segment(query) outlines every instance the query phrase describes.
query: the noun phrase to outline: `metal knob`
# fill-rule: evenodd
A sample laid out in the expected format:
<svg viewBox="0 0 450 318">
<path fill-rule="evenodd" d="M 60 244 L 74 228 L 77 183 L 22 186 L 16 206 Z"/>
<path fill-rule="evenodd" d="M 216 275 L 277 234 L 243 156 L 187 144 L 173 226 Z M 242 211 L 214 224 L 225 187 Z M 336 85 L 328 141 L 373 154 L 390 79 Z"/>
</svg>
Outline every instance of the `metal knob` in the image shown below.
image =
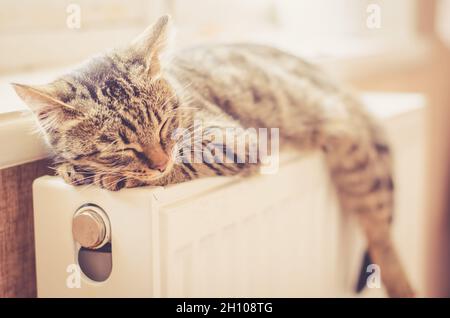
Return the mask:
<svg viewBox="0 0 450 318">
<path fill-rule="evenodd" d="M 72 232 L 74 240 L 84 247 L 91 249 L 98 249 L 110 241 L 110 228 L 109 221 L 105 213 L 98 207 L 89 205 L 80 208 L 75 213 L 72 222 Z"/>
</svg>

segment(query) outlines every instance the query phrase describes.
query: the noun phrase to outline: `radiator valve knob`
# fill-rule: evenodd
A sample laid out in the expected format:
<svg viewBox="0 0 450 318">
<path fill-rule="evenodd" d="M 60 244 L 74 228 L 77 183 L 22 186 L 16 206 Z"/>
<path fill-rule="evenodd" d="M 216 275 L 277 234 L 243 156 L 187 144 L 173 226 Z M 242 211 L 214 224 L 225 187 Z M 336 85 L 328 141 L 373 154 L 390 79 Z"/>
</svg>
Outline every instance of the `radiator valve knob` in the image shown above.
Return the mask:
<svg viewBox="0 0 450 318">
<path fill-rule="evenodd" d="M 83 247 L 91 249 L 97 249 L 103 246 L 110 241 L 110 226 L 109 221 L 105 213 L 98 207 L 89 205 L 79 208 L 75 213 L 72 222 L 72 232 L 74 240 L 80 244 Z"/>
</svg>

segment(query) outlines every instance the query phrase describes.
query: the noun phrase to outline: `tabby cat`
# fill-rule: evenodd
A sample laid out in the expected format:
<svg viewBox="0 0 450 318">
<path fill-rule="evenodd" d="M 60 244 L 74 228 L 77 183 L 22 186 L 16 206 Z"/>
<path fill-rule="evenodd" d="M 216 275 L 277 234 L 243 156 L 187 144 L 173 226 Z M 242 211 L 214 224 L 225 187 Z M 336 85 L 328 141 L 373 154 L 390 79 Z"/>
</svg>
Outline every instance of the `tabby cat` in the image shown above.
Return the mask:
<svg viewBox="0 0 450 318">
<path fill-rule="evenodd" d="M 213 155 L 221 152 L 234 155 L 234 163 L 210 160 L 201 162 L 186 160 L 176 161 L 180 151 L 174 133 L 177 128 L 186 128 L 191 133 L 195 131 L 194 119 L 201 119 L 203 126 L 216 129 L 260 127 L 279 127 L 280 147 L 293 146 L 300 150 L 319 149 L 323 151 L 343 209 L 352 213 L 358 218 L 367 238 L 370 257 L 381 269 L 382 279 L 389 295 L 393 297 L 410 297 L 413 293 L 394 248 L 390 228 L 394 201 L 390 149 L 380 127 L 364 110 L 359 100 L 351 93 L 332 81 L 318 68 L 297 57 L 268 46 L 245 44 L 203 46 L 180 51 L 167 60 L 165 52 L 170 26 L 169 16 L 163 16 L 128 46 L 91 59 L 87 64 L 45 86 L 13 85 L 18 94 L 34 112 L 48 142 L 54 151 L 57 173 L 67 182 L 77 185 L 92 183 L 112 191 L 144 185 L 166 185 L 208 176 L 250 175 L 258 171 L 261 157 L 253 163 L 238 157 L 226 143 L 214 143 L 204 129 L 199 150 Z"/>
</svg>

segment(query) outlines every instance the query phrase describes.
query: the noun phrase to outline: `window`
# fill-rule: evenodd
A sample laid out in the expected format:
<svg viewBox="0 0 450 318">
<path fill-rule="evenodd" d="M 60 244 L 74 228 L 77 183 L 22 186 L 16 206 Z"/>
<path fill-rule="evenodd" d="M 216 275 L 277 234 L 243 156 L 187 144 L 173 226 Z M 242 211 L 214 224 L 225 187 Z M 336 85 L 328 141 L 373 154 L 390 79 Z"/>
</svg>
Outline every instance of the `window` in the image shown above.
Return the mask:
<svg viewBox="0 0 450 318">
<path fill-rule="evenodd" d="M 338 1 L 326 0 L 252 0 L 248 1 L 232 0 L 220 0 L 212 1 L 192 0 L 188 1 L 178 0 L 173 0 L 172 5 L 175 17 L 181 33 L 180 40 L 186 43 L 191 41 L 200 42 L 207 40 L 216 41 L 258 41 L 277 45 L 311 57 L 359 54 L 387 45 L 398 45 L 414 38 L 416 29 L 416 12 L 417 2 L 410 0 L 387 1 L 383 0 L 342 0 Z M 380 17 L 380 27 L 372 28 L 367 26 L 367 20 L 374 8 L 379 9 Z"/>
<path fill-rule="evenodd" d="M 167 12 L 173 16 L 177 29 L 176 47 L 183 47 L 202 42 L 222 42 L 249 41 L 271 44 L 314 59 L 338 58 L 377 54 L 387 47 L 405 47 L 405 43 L 415 38 L 417 1 L 409 0 L 314 0 L 213 0 L 70 0 L 2 0 L 0 15 L 0 113 L 24 108 L 7 83 L 13 81 L 41 83 L 54 77 L 61 67 L 69 67 L 104 49 L 127 43 L 160 15 Z M 380 28 L 369 28 L 366 21 L 371 13 L 367 11 L 370 5 L 380 9 Z M 79 8 L 80 18 L 79 28 L 68 25 L 67 20 L 74 14 L 73 7 Z"/>
<path fill-rule="evenodd" d="M 78 61 L 106 48 L 124 43 L 141 31 L 153 17 L 150 13 L 156 8 L 156 1 L 148 0 L 43 0 L 3 0 L 1 5 L 0 18 L 0 74 L 50 67 L 55 67 Z M 80 27 L 69 27 L 67 21 L 70 15 L 74 13 L 74 5 L 79 8 L 80 16 Z"/>
<path fill-rule="evenodd" d="M 217 0 L 213 1 L 197 0 L 49 0 L 3 0 L 0 15 L 0 73 L 8 73 L 45 67 L 54 67 L 76 61 L 109 47 L 125 43 L 163 12 L 170 12 L 174 17 L 178 27 L 179 45 L 187 45 L 204 40 L 225 41 L 251 40 L 263 42 L 276 43 L 283 46 L 297 48 L 310 53 L 323 53 L 330 54 L 351 48 L 350 42 L 366 43 L 370 40 L 398 42 L 414 36 L 416 11 L 416 1 L 408 0 L 342 0 L 338 1 L 324 0 Z M 371 29 L 366 26 L 369 5 L 379 5 L 381 16 L 380 28 Z M 80 9 L 80 28 L 71 28 L 66 24 L 70 11 L 70 5 L 77 5 Z"/>
</svg>

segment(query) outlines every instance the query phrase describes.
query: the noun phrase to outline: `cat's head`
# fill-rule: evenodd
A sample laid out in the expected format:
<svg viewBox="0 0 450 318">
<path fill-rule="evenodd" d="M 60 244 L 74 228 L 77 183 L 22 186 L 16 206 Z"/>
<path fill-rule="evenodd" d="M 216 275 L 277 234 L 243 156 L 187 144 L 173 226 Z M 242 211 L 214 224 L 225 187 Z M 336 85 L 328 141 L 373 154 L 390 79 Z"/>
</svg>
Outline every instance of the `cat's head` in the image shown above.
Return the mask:
<svg viewBox="0 0 450 318">
<path fill-rule="evenodd" d="M 84 167 L 97 173 L 113 173 L 132 176 L 145 180 L 161 177 L 172 168 L 172 154 L 174 143 L 170 134 L 179 123 L 177 114 L 178 100 L 173 90 L 162 73 L 160 62 L 160 56 L 166 45 L 170 21 L 168 16 L 163 16 L 153 25 L 146 30 L 126 48 L 113 51 L 92 59 L 79 69 L 57 79 L 50 84 L 41 86 L 13 85 L 18 94 L 34 112 L 47 140 L 53 149 L 58 160 L 77 166 Z"/>
</svg>

